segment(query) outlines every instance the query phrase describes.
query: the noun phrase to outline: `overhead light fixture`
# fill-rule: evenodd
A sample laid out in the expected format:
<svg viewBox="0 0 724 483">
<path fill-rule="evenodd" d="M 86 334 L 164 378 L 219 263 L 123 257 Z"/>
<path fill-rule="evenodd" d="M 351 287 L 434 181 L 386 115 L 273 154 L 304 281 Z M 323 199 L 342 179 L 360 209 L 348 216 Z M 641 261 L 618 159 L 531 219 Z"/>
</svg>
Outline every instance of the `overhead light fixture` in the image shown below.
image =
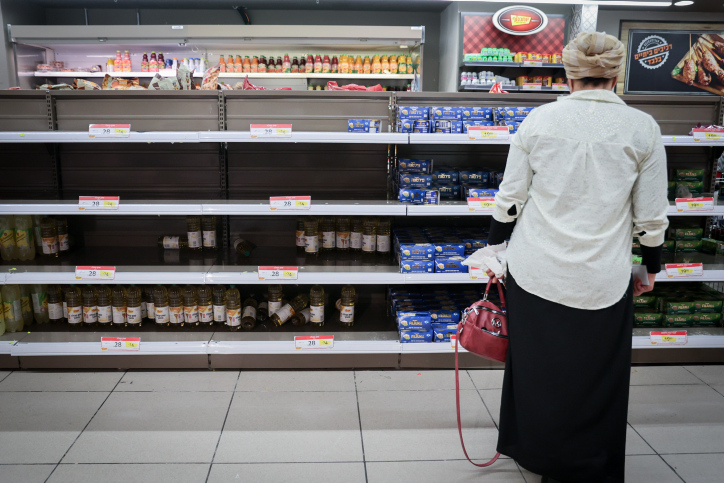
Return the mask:
<svg viewBox="0 0 724 483">
<path fill-rule="evenodd" d="M 673 4 L 676 6 L 688 6 L 694 4 L 694 1 L 688 0 L 682 0 L 681 1 L 677 1 L 677 2 Z"/>
<path fill-rule="evenodd" d="M 551 4 L 574 5 L 618 6 L 654 7 L 670 7 L 674 3 L 671 1 L 618 0 L 536 0 L 461 0 L 464 1 L 471 1 L 493 3 L 512 3 L 535 4 Z"/>
</svg>

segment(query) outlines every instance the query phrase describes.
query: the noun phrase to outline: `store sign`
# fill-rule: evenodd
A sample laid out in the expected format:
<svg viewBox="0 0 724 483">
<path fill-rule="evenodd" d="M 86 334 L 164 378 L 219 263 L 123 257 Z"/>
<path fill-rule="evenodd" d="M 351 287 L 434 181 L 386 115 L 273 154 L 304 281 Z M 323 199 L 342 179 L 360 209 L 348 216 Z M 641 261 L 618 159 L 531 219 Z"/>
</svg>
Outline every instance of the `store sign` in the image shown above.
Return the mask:
<svg viewBox="0 0 724 483">
<path fill-rule="evenodd" d="M 510 6 L 502 9 L 495 13 L 493 17 L 493 22 L 496 28 L 510 35 L 531 35 L 539 32 L 545 28 L 548 23 L 548 19 L 545 13 L 533 7 L 519 6 Z"/>
</svg>

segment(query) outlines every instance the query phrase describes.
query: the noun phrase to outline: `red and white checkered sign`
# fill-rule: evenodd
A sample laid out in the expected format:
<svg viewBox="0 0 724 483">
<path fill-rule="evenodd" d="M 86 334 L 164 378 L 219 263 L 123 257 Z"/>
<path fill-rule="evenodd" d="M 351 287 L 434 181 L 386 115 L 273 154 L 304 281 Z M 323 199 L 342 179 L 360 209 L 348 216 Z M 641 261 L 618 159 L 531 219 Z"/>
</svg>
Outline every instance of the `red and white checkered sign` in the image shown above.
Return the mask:
<svg viewBox="0 0 724 483">
<path fill-rule="evenodd" d="M 548 18 L 548 24 L 544 30 L 536 34 L 523 36 L 510 35 L 499 30 L 494 26 L 492 14 L 466 14 L 463 20 L 463 55 L 468 53 L 479 54 L 482 48 L 488 47 L 497 48 L 509 48 L 511 52 L 534 52 L 544 54 L 550 54 L 561 53 L 563 49 L 566 29 L 565 18 L 558 17 Z"/>
</svg>

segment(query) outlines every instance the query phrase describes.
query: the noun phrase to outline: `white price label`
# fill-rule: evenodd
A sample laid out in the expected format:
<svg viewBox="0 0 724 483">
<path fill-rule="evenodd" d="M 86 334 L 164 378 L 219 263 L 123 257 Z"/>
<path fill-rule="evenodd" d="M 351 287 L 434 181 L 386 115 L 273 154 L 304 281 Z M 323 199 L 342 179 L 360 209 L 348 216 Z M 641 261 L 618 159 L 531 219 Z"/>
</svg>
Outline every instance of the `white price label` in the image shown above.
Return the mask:
<svg viewBox="0 0 724 483">
<path fill-rule="evenodd" d="M 332 349 L 334 346 L 334 336 L 330 335 L 322 335 L 320 336 L 295 336 L 294 341 L 296 350 L 313 349 Z"/>
<path fill-rule="evenodd" d="M 541 67 L 543 66 L 543 62 L 542 61 L 530 60 L 526 60 L 524 61 L 523 62 L 523 66 L 528 67 Z"/>
<path fill-rule="evenodd" d="M 495 197 L 481 197 L 479 198 L 469 198 L 467 199 L 469 211 L 472 212 L 486 212 L 491 213 L 495 207 Z"/>
<path fill-rule="evenodd" d="M 542 84 L 538 83 L 524 83 L 522 87 L 522 90 L 527 91 L 531 90 L 535 91 L 539 91 L 542 90 Z"/>
<path fill-rule="evenodd" d="M 472 140 L 508 140 L 510 136 L 510 132 L 508 126 L 470 126 L 468 129 L 468 137 Z"/>
<path fill-rule="evenodd" d="M 666 264 L 665 267 L 667 278 L 678 278 L 703 277 L 703 263 L 681 263 L 679 264 Z"/>
<path fill-rule="evenodd" d="M 487 280 L 489 278 L 485 269 L 480 268 L 476 267 L 469 267 L 469 271 L 468 272 L 471 280 Z"/>
<path fill-rule="evenodd" d="M 553 83 L 551 87 L 553 91 L 568 91 L 568 85 L 564 83 Z"/>
<path fill-rule="evenodd" d="M 95 139 L 110 138 L 130 138 L 130 124 L 89 124 L 89 138 Z"/>
<path fill-rule="evenodd" d="M 298 280 L 298 267 L 284 266 L 258 266 L 258 280 L 275 281 Z"/>
<path fill-rule="evenodd" d="M 250 134 L 252 139 L 263 138 L 288 138 L 292 137 L 292 124 L 250 124 Z"/>
<path fill-rule="evenodd" d="M 101 337 L 101 351 L 140 351 L 140 338 L 124 337 Z"/>
<path fill-rule="evenodd" d="M 687 330 L 681 331 L 654 331 L 650 332 L 651 345 L 686 345 L 688 341 Z"/>
<path fill-rule="evenodd" d="M 311 196 L 286 196 L 282 197 L 270 197 L 270 211 L 302 210 L 309 210 L 311 206 Z"/>
<path fill-rule="evenodd" d="M 118 210 L 120 201 L 119 196 L 111 197 L 85 196 L 80 196 L 78 206 L 80 211 L 105 210 Z"/>
<path fill-rule="evenodd" d="M 451 346 L 454 350 L 455 349 L 457 337 L 457 334 L 452 334 L 450 338 Z"/>
<path fill-rule="evenodd" d="M 710 142 L 724 142 L 724 129 L 716 129 L 696 128 L 692 130 L 693 138 L 695 142 L 705 141 Z"/>
<path fill-rule="evenodd" d="M 112 266 L 76 266 L 75 271 L 75 280 L 114 280 L 115 276 L 116 267 Z"/>
<path fill-rule="evenodd" d="M 714 211 L 714 204 L 713 197 L 700 197 L 698 198 L 676 198 L 676 204 L 677 212 L 689 212 Z"/>
</svg>

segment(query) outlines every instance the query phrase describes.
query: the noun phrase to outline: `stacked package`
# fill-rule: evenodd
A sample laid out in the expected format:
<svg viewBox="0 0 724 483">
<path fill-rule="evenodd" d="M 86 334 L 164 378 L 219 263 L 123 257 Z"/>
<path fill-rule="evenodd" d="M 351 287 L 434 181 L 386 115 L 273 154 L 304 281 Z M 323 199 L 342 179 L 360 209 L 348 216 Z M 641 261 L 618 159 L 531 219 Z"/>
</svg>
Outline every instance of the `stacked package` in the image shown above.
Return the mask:
<svg viewBox="0 0 724 483">
<path fill-rule="evenodd" d="M 493 108 L 473 107 L 449 107 L 398 106 L 398 132 L 407 133 L 452 133 L 457 134 L 466 133 L 469 126 L 493 126 Z"/>
<path fill-rule="evenodd" d="M 701 197 L 703 193 L 703 186 L 704 170 L 684 169 L 675 169 L 675 181 L 668 181 L 668 197 L 672 202 L 676 198 L 690 198 Z"/>
<path fill-rule="evenodd" d="M 402 273 L 468 273 L 468 267 L 462 264 L 466 257 L 487 245 L 487 233 L 481 229 L 476 231 L 451 228 L 433 228 L 397 228 L 394 232 L 394 245 Z"/>
<path fill-rule="evenodd" d="M 724 242 L 703 238 L 703 229 L 696 227 L 682 227 L 670 226 L 663 244 L 663 253 L 687 253 L 702 252 L 717 255 L 724 254 Z M 634 237 L 632 247 L 632 253 L 636 255 L 641 255 L 641 250 L 640 244 L 638 237 Z"/>
<path fill-rule="evenodd" d="M 724 301 L 724 294 L 713 289 L 703 284 L 697 285 L 689 283 L 668 283 L 656 285 L 653 291 L 634 298 L 634 327 L 661 327 L 670 328 L 693 327 L 718 327 L 722 325 L 722 312 Z"/>
<path fill-rule="evenodd" d="M 507 126 L 511 135 L 516 133 L 521 123 L 530 113 L 535 108 L 531 107 L 503 107 L 499 108 L 495 108 L 495 125 L 500 126 Z"/>
<path fill-rule="evenodd" d="M 439 200 L 464 200 L 468 198 L 485 197 L 494 197 L 498 190 L 497 186 L 502 182 L 503 174 L 499 172 L 488 170 L 459 170 L 453 167 L 445 170 L 433 170 L 433 160 L 398 159 L 398 166 L 399 177 L 396 181 L 396 189 L 399 194 L 398 201 L 416 204 L 438 204 Z"/>
</svg>

